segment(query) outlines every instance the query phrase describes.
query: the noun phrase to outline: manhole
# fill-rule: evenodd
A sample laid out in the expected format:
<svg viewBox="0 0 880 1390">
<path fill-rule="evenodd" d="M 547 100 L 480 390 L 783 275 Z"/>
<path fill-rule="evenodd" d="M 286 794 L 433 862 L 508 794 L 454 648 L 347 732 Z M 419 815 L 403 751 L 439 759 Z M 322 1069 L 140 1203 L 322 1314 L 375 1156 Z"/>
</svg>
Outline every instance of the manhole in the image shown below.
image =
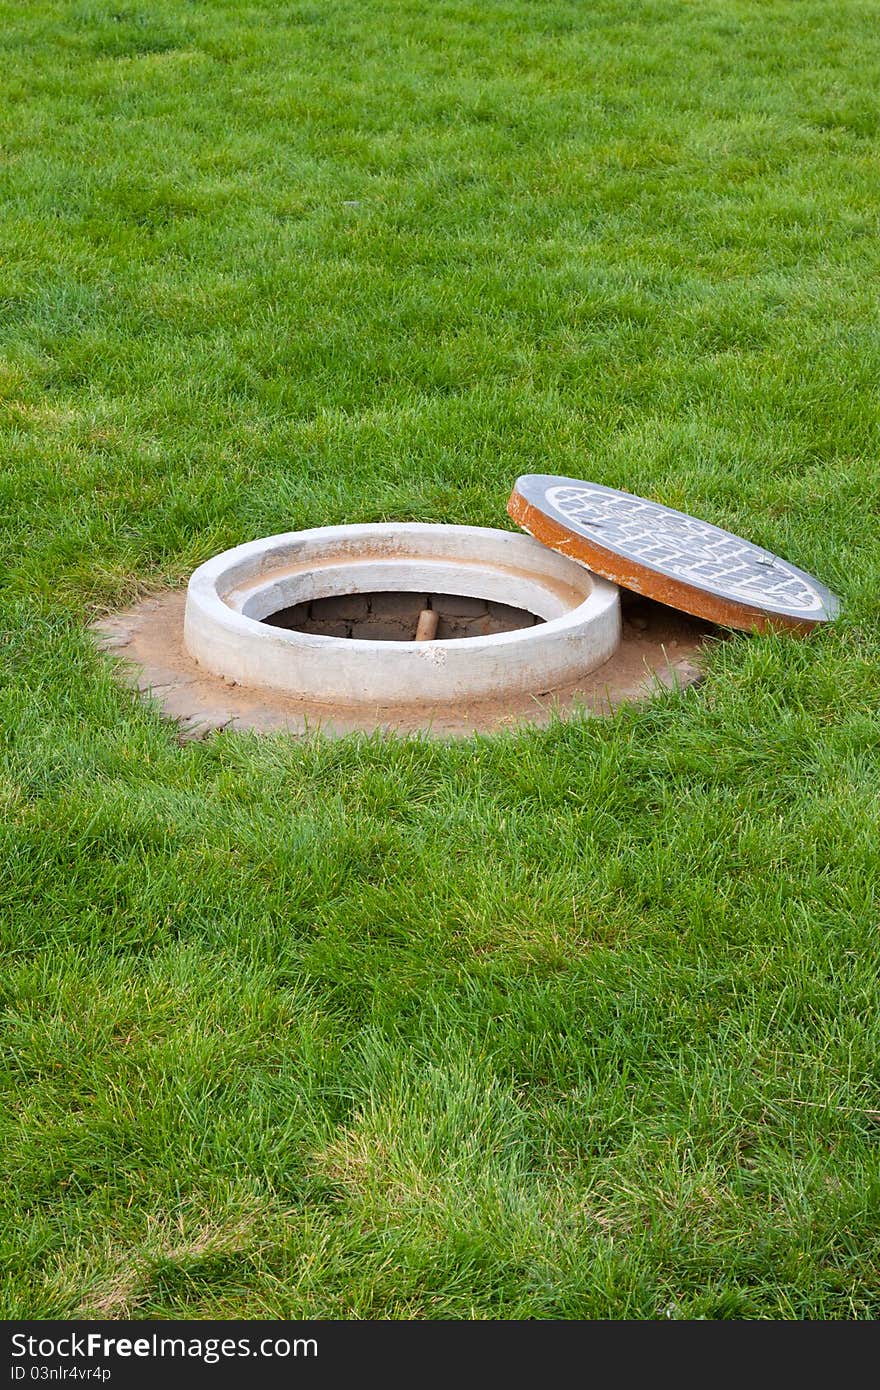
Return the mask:
<svg viewBox="0 0 880 1390">
<path fill-rule="evenodd" d="M 223 729 L 339 734 L 376 731 L 449 737 L 541 724 L 573 714 L 605 714 L 623 701 L 645 699 L 663 686 L 687 687 L 699 678 L 699 651 L 714 628 L 600 579 L 577 562 L 520 533 L 457 526 L 392 524 L 315 529 L 252 542 L 219 555 L 195 571 L 187 591 L 173 590 L 146 597 L 129 610 L 100 619 L 94 626 L 100 646 L 119 656 L 118 677 L 153 699 L 165 714 L 177 721 L 181 740 Z M 427 611 L 429 640 L 414 640 Z"/>
<path fill-rule="evenodd" d="M 605 713 L 622 701 L 642 698 L 660 685 L 684 688 L 700 678 L 699 652 L 714 622 L 750 630 L 777 627 L 805 631 L 836 616 L 840 601 L 814 577 L 739 537 L 655 502 L 587 481 L 530 474 L 517 480 L 507 511 L 532 536 L 485 528 L 409 523 L 341 526 L 286 533 L 238 546 L 206 562 L 192 575 L 185 599 L 174 593 L 147 599 L 133 609 L 94 624 L 102 648 L 127 651 L 122 678 L 156 697 L 187 738 L 225 727 L 339 733 L 374 730 L 463 734 L 539 722 L 574 711 Z"/>
<path fill-rule="evenodd" d="M 618 588 L 527 536 L 487 528 L 393 523 L 320 528 L 262 539 L 232 549 L 203 564 L 190 578 L 183 641 L 200 668 L 241 686 L 279 692 L 300 701 L 368 708 L 489 700 L 543 692 L 572 681 L 604 664 L 620 644 L 621 622 Z M 441 625 L 428 640 L 415 640 L 420 611 L 436 613 Z"/>
<path fill-rule="evenodd" d="M 438 640 L 452 640 L 522 629 L 545 621 L 537 615 L 510 605 L 470 596 L 447 594 L 381 591 L 323 598 L 286 607 L 261 619 L 269 626 L 343 639 L 382 641 L 427 640 L 427 634 Z M 420 640 L 420 620 L 424 625 Z"/>
</svg>

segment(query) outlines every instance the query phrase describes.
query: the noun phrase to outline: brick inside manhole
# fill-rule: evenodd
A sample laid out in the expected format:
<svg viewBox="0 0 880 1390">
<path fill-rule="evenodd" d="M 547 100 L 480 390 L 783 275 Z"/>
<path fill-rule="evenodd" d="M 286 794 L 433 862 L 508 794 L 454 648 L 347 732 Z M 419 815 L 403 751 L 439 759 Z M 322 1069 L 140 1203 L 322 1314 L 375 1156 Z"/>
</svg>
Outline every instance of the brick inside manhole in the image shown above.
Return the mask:
<svg viewBox="0 0 880 1390">
<path fill-rule="evenodd" d="M 521 630 L 543 622 L 542 618 L 522 608 L 473 596 L 391 591 L 355 593 L 318 599 L 283 608 L 266 616 L 262 621 L 270 626 L 314 635 L 372 641 L 413 641 L 420 614 L 428 610 L 438 615 L 437 640 L 453 640 Z"/>
</svg>

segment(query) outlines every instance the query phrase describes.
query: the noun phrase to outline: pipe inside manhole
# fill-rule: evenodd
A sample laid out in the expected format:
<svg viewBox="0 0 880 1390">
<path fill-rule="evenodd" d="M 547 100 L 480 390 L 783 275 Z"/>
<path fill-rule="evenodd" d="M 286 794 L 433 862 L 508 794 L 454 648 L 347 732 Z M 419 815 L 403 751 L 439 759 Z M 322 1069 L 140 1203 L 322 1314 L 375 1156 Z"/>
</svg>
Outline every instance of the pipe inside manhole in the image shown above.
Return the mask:
<svg viewBox="0 0 880 1390">
<path fill-rule="evenodd" d="M 450 703 L 536 694 L 571 682 L 602 665 L 617 649 L 622 631 L 618 588 L 526 535 L 486 528 L 408 523 L 322 527 L 249 542 L 207 561 L 193 574 L 187 592 L 184 639 L 188 652 L 205 670 L 240 685 L 277 691 L 301 701 L 362 707 Z M 440 625 L 431 640 L 414 640 L 420 612 L 434 611 L 434 601 L 441 605 Z"/>
</svg>

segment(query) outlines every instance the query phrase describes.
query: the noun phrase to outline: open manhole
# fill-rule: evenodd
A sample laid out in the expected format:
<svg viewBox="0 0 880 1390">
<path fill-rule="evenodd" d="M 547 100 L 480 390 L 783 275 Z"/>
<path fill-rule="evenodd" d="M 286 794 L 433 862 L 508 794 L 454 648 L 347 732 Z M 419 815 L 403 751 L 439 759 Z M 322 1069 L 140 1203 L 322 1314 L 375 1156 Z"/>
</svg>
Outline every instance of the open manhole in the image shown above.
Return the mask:
<svg viewBox="0 0 880 1390">
<path fill-rule="evenodd" d="M 421 640 L 455 640 L 523 629 L 545 621 L 537 615 L 507 604 L 464 595 L 386 591 L 323 598 L 286 607 L 261 619 L 269 626 L 341 639 L 397 642 L 419 640 L 419 624 L 424 615 L 432 614 L 435 622 L 425 621 L 426 635 Z"/>
<path fill-rule="evenodd" d="M 147 598 L 134 609 L 98 623 L 101 644 L 128 657 L 129 680 L 158 700 L 165 712 L 181 721 L 183 736 L 197 736 L 220 727 L 339 733 L 377 729 L 448 736 L 503 729 L 577 711 L 604 713 L 622 700 L 642 697 L 661 684 L 687 686 L 699 675 L 695 657 L 707 626 L 636 597 L 526 534 L 477 527 L 390 523 L 319 528 L 256 540 L 224 552 L 197 568 L 186 590 Z"/>
<path fill-rule="evenodd" d="M 185 596 L 166 593 L 95 625 L 103 648 L 126 649 L 128 679 L 159 699 L 165 712 L 181 720 L 184 737 L 222 727 L 337 732 L 368 730 L 462 734 L 546 721 L 574 710 L 603 714 L 620 702 L 649 694 L 658 684 L 686 687 L 699 677 L 698 652 L 714 623 L 747 631 L 781 629 L 805 633 L 837 616 L 840 600 L 813 576 L 755 544 L 662 504 L 593 482 L 550 475 L 525 475 L 516 482 L 507 510 L 529 535 L 476 527 L 402 523 L 316 528 L 253 541 L 218 555 L 195 570 Z"/>
<path fill-rule="evenodd" d="M 367 707 L 491 700 L 539 692 L 570 681 L 606 662 L 620 644 L 621 620 L 618 588 L 525 535 L 485 528 L 423 524 L 391 523 L 322 528 L 280 535 L 242 545 L 205 563 L 193 574 L 188 587 L 184 633 L 185 647 L 201 668 L 224 679 L 315 703 Z M 447 636 L 434 626 L 428 640 L 417 641 L 416 627 L 422 610 L 443 621 Z M 443 611 L 429 607 L 428 597 L 442 594 Z M 325 632 L 329 609 L 339 626 Z"/>
</svg>

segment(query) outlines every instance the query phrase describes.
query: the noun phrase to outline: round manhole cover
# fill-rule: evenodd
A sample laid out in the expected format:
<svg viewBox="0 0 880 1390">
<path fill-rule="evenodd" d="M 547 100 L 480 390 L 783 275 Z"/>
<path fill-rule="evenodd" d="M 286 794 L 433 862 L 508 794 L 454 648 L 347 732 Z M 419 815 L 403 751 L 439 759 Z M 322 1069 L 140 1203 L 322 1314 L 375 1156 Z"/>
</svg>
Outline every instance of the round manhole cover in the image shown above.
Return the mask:
<svg viewBox="0 0 880 1390">
<path fill-rule="evenodd" d="M 752 630 L 773 627 L 806 630 L 837 617 L 840 603 L 834 594 L 811 575 L 754 544 L 716 526 L 646 499 L 587 481 L 550 475 L 528 475 L 518 478 L 507 511 L 529 534 L 615 583 L 696 616 L 730 627 Z"/>
</svg>

